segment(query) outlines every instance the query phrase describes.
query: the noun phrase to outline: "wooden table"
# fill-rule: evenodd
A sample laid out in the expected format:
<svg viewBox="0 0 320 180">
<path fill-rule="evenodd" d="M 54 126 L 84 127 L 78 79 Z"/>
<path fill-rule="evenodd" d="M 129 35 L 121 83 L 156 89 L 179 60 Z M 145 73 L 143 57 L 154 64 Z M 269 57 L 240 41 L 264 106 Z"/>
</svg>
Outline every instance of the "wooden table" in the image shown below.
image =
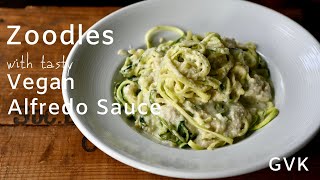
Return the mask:
<svg viewBox="0 0 320 180">
<path fill-rule="evenodd" d="M 72 46 L 66 46 L 58 42 L 51 46 L 44 44 L 41 40 L 36 46 L 26 45 L 24 35 L 27 30 L 34 29 L 41 35 L 46 29 L 51 29 L 59 34 L 63 29 L 68 29 L 70 24 L 83 24 L 84 30 L 88 28 L 98 20 L 110 13 L 118 9 L 118 7 L 87 8 L 83 7 L 29 7 L 21 9 L 0 8 L 0 84 L 1 88 L 0 101 L 0 179 L 55 179 L 59 178 L 66 179 L 98 178 L 105 179 L 168 179 L 170 178 L 155 175 L 132 168 L 117 161 L 102 152 L 85 139 L 72 122 L 71 118 L 62 114 L 54 115 L 47 114 L 43 116 L 29 116 L 14 114 L 8 116 L 8 110 L 13 99 L 17 99 L 20 105 L 24 105 L 24 98 L 38 97 L 40 102 L 52 103 L 57 102 L 60 106 L 63 104 L 61 90 L 50 90 L 44 95 L 36 95 L 36 88 L 29 90 L 24 89 L 21 82 L 25 77 L 30 77 L 35 80 L 40 77 L 61 77 L 62 68 L 54 69 L 42 69 L 40 62 L 44 54 L 45 61 L 50 61 L 54 64 L 61 61 L 67 56 Z M 320 178 L 320 144 L 319 135 L 295 156 L 309 157 L 307 164 L 310 172 L 298 172 L 296 167 L 292 172 L 285 171 L 273 172 L 268 168 L 246 175 L 230 178 L 234 179 L 260 179 L 283 178 L 299 179 L 305 177 L 312 179 Z M 7 62 L 12 62 L 17 59 L 21 60 L 22 55 L 33 63 L 33 67 L 28 69 L 7 69 Z M 7 29 L 7 25 L 21 25 L 21 30 L 14 39 L 23 43 L 20 45 L 7 45 L 6 42 L 12 33 L 12 29 Z M 21 79 L 17 89 L 12 90 L 8 80 L 7 73 L 14 77 L 20 73 Z M 299 10 L 283 11 L 291 17 L 300 17 Z"/>
</svg>

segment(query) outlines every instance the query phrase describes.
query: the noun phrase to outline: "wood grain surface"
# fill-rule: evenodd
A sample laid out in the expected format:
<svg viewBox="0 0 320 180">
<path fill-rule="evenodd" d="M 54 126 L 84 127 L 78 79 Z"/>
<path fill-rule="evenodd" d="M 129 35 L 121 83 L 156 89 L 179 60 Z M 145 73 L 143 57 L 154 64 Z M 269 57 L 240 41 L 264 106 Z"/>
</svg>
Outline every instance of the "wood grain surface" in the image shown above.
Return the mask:
<svg viewBox="0 0 320 180">
<path fill-rule="evenodd" d="M 118 9 L 118 7 L 36 7 L 31 6 L 21 9 L 0 8 L 0 106 L 0 179 L 171 179 L 169 178 L 155 175 L 132 168 L 117 161 L 102 152 L 87 141 L 74 125 L 70 117 L 63 114 L 53 115 L 48 114 L 42 115 L 38 114 L 34 116 L 14 114 L 8 115 L 8 110 L 13 99 L 17 99 L 20 105 L 24 106 L 24 98 L 30 99 L 37 97 L 39 102 L 51 103 L 56 101 L 61 107 L 63 103 L 61 90 L 50 90 L 44 95 L 36 94 L 37 88 L 28 91 L 22 87 L 22 79 L 29 77 L 35 80 L 40 77 L 61 77 L 62 68 L 54 69 L 43 69 L 40 63 L 44 54 L 45 61 L 50 61 L 54 64 L 63 60 L 64 55 L 66 59 L 72 45 L 65 46 L 59 41 L 53 45 L 46 45 L 41 41 L 33 46 L 25 43 L 24 36 L 27 30 L 34 29 L 41 35 L 47 29 L 54 30 L 59 35 L 63 30 L 68 29 L 70 24 L 75 24 L 75 37 L 78 36 L 77 25 L 82 23 L 84 31 L 101 18 Z M 295 156 L 308 157 L 307 165 L 310 172 L 299 172 L 295 167 L 292 172 L 284 171 L 274 172 L 267 168 L 250 174 L 229 178 L 233 179 L 298 179 L 302 178 L 313 179 L 320 179 L 320 138 L 318 134 L 307 146 L 298 152 Z M 16 60 L 21 60 L 22 54 L 25 59 L 27 55 L 33 67 L 26 69 L 8 69 L 7 62 L 12 62 Z M 7 25 L 21 25 L 21 30 L 14 39 L 21 41 L 21 45 L 9 45 L 5 44 L 14 30 L 7 28 Z M 298 9 L 283 9 L 282 13 L 299 20 L 302 16 L 302 12 Z M 7 73 L 15 78 L 18 74 L 22 75 L 17 89 L 13 90 L 8 80 Z"/>
</svg>

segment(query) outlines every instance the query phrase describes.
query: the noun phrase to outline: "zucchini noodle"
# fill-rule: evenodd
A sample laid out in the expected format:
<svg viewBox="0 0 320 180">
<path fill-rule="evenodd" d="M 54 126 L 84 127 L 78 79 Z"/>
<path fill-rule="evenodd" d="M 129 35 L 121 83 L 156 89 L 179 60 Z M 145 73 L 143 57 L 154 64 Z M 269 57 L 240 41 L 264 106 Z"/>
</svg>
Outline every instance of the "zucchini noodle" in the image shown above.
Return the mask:
<svg viewBox="0 0 320 180">
<path fill-rule="evenodd" d="M 146 103 L 148 112 L 144 115 L 135 110 L 131 115 L 135 121 L 135 126 L 165 144 L 181 148 L 190 148 L 196 150 L 206 149 L 210 150 L 232 144 L 245 137 L 249 131 L 255 131 L 265 126 L 278 115 L 279 111 L 273 104 L 272 84 L 267 64 L 256 51 L 256 46 L 252 43 L 240 44 L 233 39 L 223 38 L 218 34 L 211 32 L 207 33 L 203 36 L 193 34 L 172 26 L 157 26 L 147 31 L 145 38 L 147 49 L 131 49 L 127 51 L 121 50 L 119 54 L 126 56 L 124 64 L 120 71 L 125 79 L 116 85 L 114 93 L 115 99 L 124 107 L 132 108 L 132 104 L 137 106 L 141 103 Z M 160 44 L 156 46 L 152 44 L 154 35 L 161 31 L 168 31 L 176 33 L 180 37 L 176 40 L 165 41 L 162 37 Z M 152 103 L 160 103 L 160 114 L 155 115 L 150 112 Z"/>
</svg>

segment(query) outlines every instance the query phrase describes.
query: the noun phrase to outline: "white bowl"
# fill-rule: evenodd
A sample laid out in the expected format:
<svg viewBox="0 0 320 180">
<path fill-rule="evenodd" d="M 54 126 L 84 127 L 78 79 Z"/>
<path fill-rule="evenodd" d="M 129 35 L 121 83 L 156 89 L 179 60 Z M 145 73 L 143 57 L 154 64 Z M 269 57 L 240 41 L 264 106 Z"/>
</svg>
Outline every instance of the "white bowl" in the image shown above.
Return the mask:
<svg viewBox="0 0 320 180">
<path fill-rule="evenodd" d="M 87 43 L 76 44 L 69 54 L 66 65 L 73 64 L 68 76 L 67 69 L 64 69 L 63 77 L 73 77 L 75 84 L 75 90 L 63 89 L 64 102 L 69 102 L 69 98 L 73 98 L 75 104 L 84 101 L 88 106 L 88 112 L 84 115 L 75 114 L 75 105 L 69 109 L 71 117 L 78 128 L 94 145 L 112 157 L 126 164 L 148 172 L 168 176 L 186 178 L 214 178 L 238 175 L 265 168 L 272 157 L 288 157 L 304 146 L 316 133 L 320 125 L 320 47 L 318 42 L 305 30 L 298 24 L 286 17 L 274 11 L 259 5 L 244 1 L 218 0 L 157 0 L 142 2 L 126 7 L 105 17 L 89 29 L 96 29 L 100 34 L 107 29 L 113 29 L 114 44 L 108 46 L 101 43 L 94 46 Z M 281 113 L 269 124 L 249 137 L 236 144 L 211 151 L 198 151 L 177 149 L 158 144 L 138 133 L 119 116 L 115 116 L 110 113 L 106 115 L 98 115 L 96 111 L 98 110 L 97 101 L 102 98 L 108 100 L 107 105 L 110 109 L 113 98 L 113 84 L 119 68 L 123 63 L 123 58 L 116 54 L 119 49 L 134 47 L 141 47 L 144 43 L 144 35 L 147 30 L 155 25 L 172 25 L 201 34 L 210 31 L 217 32 L 226 37 L 232 37 L 241 42 L 254 41 L 258 46 L 258 51 L 264 55 L 271 71 L 271 75 L 275 86 L 275 103 Z"/>
</svg>

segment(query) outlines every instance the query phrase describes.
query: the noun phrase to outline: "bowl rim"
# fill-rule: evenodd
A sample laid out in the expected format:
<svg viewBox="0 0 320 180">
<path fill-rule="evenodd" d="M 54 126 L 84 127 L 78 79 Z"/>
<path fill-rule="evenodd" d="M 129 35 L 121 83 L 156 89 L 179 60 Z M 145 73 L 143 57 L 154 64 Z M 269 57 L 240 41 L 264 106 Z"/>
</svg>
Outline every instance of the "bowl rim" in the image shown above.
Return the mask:
<svg viewBox="0 0 320 180">
<path fill-rule="evenodd" d="M 98 148 L 105 153 L 115 159 L 125 164 L 138 169 L 151 173 L 159 175 L 180 178 L 194 179 L 207 178 L 219 178 L 236 176 L 245 174 L 260 170 L 264 168 L 268 167 L 266 163 L 260 163 L 245 169 L 240 169 L 224 171 L 216 172 L 189 172 L 165 169 L 148 165 L 137 161 L 118 152 L 114 150 L 107 145 L 102 142 L 91 133 L 81 122 L 77 117 L 74 111 L 70 111 L 68 110 L 69 114 L 71 118 L 76 126 L 84 136 Z M 267 12 L 275 14 L 284 19 L 289 23 L 293 24 L 293 27 L 298 28 L 319 47 L 320 47 L 320 44 L 314 36 L 308 31 L 299 24 L 288 17 L 274 10 L 259 4 L 253 2 L 245 1 L 240 2 L 246 4 L 250 4 Z M 89 30 L 94 29 L 98 26 L 103 22 L 116 16 L 127 11 L 128 9 L 132 9 L 155 2 L 159 2 L 164 0 L 149 0 L 147 1 L 141 1 L 121 8 L 109 14 L 98 21 L 93 25 L 85 32 L 81 38 L 84 39 L 86 34 Z M 300 139 L 300 141 L 289 151 L 284 151 L 278 155 L 280 157 L 287 157 L 291 156 L 302 148 L 311 141 L 314 136 L 319 132 L 320 126 L 320 122 L 317 126 L 313 127 L 312 132 L 304 136 L 304 139 Z M 77 48 L 79 48 L 79 41 L 77 41 L 70 51 L 65 64 L 67 65 L 71 63 L 74 54 Z M 65 103 L 69 103 L 69 94 L 68 89 L 63 87 L 62 90 L 63 99 Z M 62 74 L 62 78 L 66 78 L 68 73 L 68 69 L 64 67 Z M 175 0 L 178 1 L 184 1 L 182 0 Z M 241 1 L 236 1 L 238 3 Z M 234 0 L 227 0 L 232 1 Z"/>
</svg>

